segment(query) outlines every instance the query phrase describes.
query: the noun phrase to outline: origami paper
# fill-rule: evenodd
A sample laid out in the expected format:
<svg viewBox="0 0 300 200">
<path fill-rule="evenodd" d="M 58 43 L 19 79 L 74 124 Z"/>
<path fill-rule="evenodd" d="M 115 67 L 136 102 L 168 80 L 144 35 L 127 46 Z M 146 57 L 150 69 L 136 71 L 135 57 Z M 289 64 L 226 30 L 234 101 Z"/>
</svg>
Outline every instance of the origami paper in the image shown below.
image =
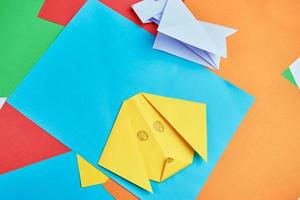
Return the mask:
<svg viewBox="0 0 300 200">
<path fill-rule="evenodd" d="M 106 176 L 100 171 L 83 158 L 79 155 L 77 153 L 77 160 L 80 177 L 81 187 L 86 187 L 101 184 L 105 183 L 108 179 L 108 177 Z"/>
<path fill-rule="evenodd" d="M 111 179 L 108 179 L 103 185 L 104 188 L 116 199 L 121 199 L 134 200 L 138 200 L 138 198 L 128 191 L 122 187 L 117 183 Z"/>
<path fill-rule="evenodd" d="M 142 22 L 146 23 L 151 21 L 159 24 L 158 29 L 158 33 L 155 40 L 153 48 L 167 52 L 186 59 L 217 70 L 219 69 L 220 61 L 221 57 L 227 58 L 226 42 L 226 38 L 237 31 L 234 29 L 197 20 L 181 0 L 163 0 L 159 1 L 151 0 L 144 0 L 132 6 Z"/>
<path fill-rule="evenodd" d="M 70 151 L 69 149 L 47 133 L 47 132 L 35 124 L 29 119 L 16 110 L 6 102 L 0 111 L 0 175 L 8 172 L 25 166 L 60 154 L 65 153 Z"/>
<path fill-rule="evenodd" d="M 16 1 L 2 0 L 0 3 L 0 24 L 1 28 L 0 35 L 0 51 L 1 55 L 0 64 L 0 96 L 9 96 L 11 93 L 52 42 L 62 29 L 62 27 L 45 21 L 36 17 L 44 0 L 33 0 L 35 1 L 20 0 Z M 0 159 L 3 163 L 0 164 L 0 174 L 4 173 L 65 152 L 70 150 L 50 136 L 43 130 L 39 128 L 31 121 L 12 108 L 7 103 L 1 112 L 0 133 L 1 142 L 0 151 Z"/>
<path fill-rule="evenodd" d="M 0 109 L 1 109 L 5 102 L 7 98 L 5 97 L 0 97 Z"/>
<path fill-rule="evenodd" d="M 112 178 L 141 199 L 148 198 L 188 198 L 193 199 L 198 193 L 216 164 L 253 101 L 253 97 L 206 69 L 202 68 L 191 62 L 149 48 L 154 39 L 152 35 L 100 3 L 92 0 L 87 2 L 72 20 L 26 78 L 7 101 L 25 115 L 73 150 L 83 156 L 87 161 L 96 166 L 122 102 L 129 97 L 141 91 L 158 95 L 198 102 L 205 102 L 207 106 L 207 127 L 210 133 L 208 137 L 208 149 L 212 148 L 215 151 L 209 151 L 209 161 L 206 165 L 199 156 L 195 156 L 192 164 L 174 176 L 161 183 L 150 182 L 153 190 L 158 192 L 152 194 L 105 170 L 105 174 Z M 188 184 L 183 180 L 189 180 Z"/>
<path fill-rule="evenodd" d="M 294 85 L 298 87 L 299 89 L 300 87 L 300 57 L 298 58 L 292 63 L 290 67 L 285 70 L 282 75 Z"/>
<path fill-rule="evenodd" d="M 145 0 L 141 1 L 132 5 L 132 7 L 135 12 L 143 24 L 144 23 L 148 23 L 153 22 L 159 24 L 168 0 L 162 0 L 158 1 L 150 0 Z M 176 9 L 176 7 L 173 8 Z M 173 11 L 176 12 L 176 10 Z"/>
<path fill-rule="evenodd" d="M 135 184 L 151 192 L 152 190 L 149 180 L 160 182 L 168 178 L 192 163 L 195 151 L 205 160 L 207 160 L 206 111 L 205 104 L 164 97 L 144 93 L 140 93 L 127 100 L 123 103 L 107 143 L 100 158 L 99 164 L 105 168 Z"/>
<path fill-rule="evenodd" d="M 215 173 L 201 193 L 199 199 L 243 199 L 247 191 L 253 198 L 268 199 L 294 199 L 298 198 L 298 182 L 300 175 L 295 164 L 299 150 L 292 147 L 299 146 L 298 132 L 300 125 L 297 121 L 300 102 L 294 97 L 299 95 L 298 90 L 290 90 L 286 81 L 277 77 L 299 53 L 299 27 L 295 19 L 299 18 L 299 0 L 288 1 L 280 0 L 271 2 L 256 0 L 244 2 L 233 0 L 224 1 L 218 0 L 214 3 L 210 1 L 186 0 L 184 2 L 197 18 L 222 24 L 232 25 L 239 28 L 239 34 L 231 40 L 230 50 L 232 57 L 223 63 L 225 70 L 217 73 L 254 94 L 260 98 L 260 102 L 247 118 L 238 132 L 239 137 L 235 137 L 234 147 L 227 150 L 227 156 L 219 163 Z M 154 34 L 153 23 L 142 24 L 130 7 L 138 0 L 100 0 L 117 12 L 150 32 Z M 277 184 L 272 187 L 263 187 L 252 183 L 259 179 L 265 185 L 289 181 L 289 187 L 286 191 L 281 184 Z M 115 184 L 107 184 L 107 188 L 116 195 L 119 191 Z M 276 158 L 277 163 L 275 167 L 273 156 L 264 156 L 272 150 L 278 152 Z M 265 163 L 264 169 L 268 169 L 267 177 L 264 170 L 257 170 L 257 163 Z M 278 109 L 278 101 L 283 102 L 282 109 Z M 280 145 L 283 141 L 289 145 L 284 148 Z M 253 156 L 251 160 L 256 162 L 249 162 L 249 151 Z M 291 116 L 284 119 L 277 117 L 286 115 Z M 289 137 L 280 133 L 289 131 Z M 232 177 L 238 170 L 238 176 Z M 282 94 L 278 98 L 278 90 Z M 258 136 L 261 142 L 257 143 Z M 289 105 L 294 105 L 292 110 Z M 269 70 L 261 70 L 267 67 Z M 119 194 L 122 198 L 124 193 Z M 262 55 L 267 59 L 262 59 Z M 261 138 L 262 133 L 265 137 Z M 291 174 L 289 171 L 296 172 Z M 217 173 L 221 171 L 225 173 Z M 284 173 L 277 173 L 279 171 Z"/>
<path fill-rule="evenodd" d="M 59 199 L 65 199 L 94 200 L 103 199 L 108 200 L 113 199 L 101 185 L 87 188 L 81 188 L 79 178 L 76 158 L 76 154 L 72 152 L 69 153 L 64 154 L 17 170 L 0 176 L 0 186 L 1 188 L 0 193 L 1 199 L 13 200 L 24 199 L 37 200 L 44 199 L 48 200 Z"/>
<path fill-rule="evenodd" d="M 56 37 L 59 34 L 63 27 L 38 18 L 37 15 L 44 0 L 34 0 L 30 1 L 26 0 L 13 1 L 9 0 L 0 0 L 0 24 L 1 28 L 0 35 L 0 52 L 1 56 L 0 63 L 0 96 L 8 97 L 31 68 L 43 54 Z"/>
<path fill-rule="evenodd" d="M 60 1 L 54 0 L 45 0 L 43 5 L 38 15 L 38 17 L 39 17 L 45 20 L 59 24 L 63 26 L 66 26 L 73 17 L 79 10 L 84 4 L 87 0 L 64 0 Z"/>
<path fill-rule="evenodd" d="M 46 0 L 28 1 L 23 0 L 17 2 L 4 0 L 0 2 L 0 24 L 2 28 L 0 34 L 0 52 L 2 56 L 0 60 L 0 95 L 9 95 L 15 88 L 18 83 L 24 78 L 27 73 L 59 33 L 63 27 L 45 21 L 37 18 L 37 15 L 42 18 L 62 24 L 68 22 L 83 4 L 85 0 L 59 1 Z M 0 132 L 3 144 L 2 147 L 6 150 L 0 152 L 2 160 L 6 163 L 0 166 L 0 174 L 8 172 L 59 154 L 69 151 L 65 146 L 55 140 L 53 137 L 45 136 L 45 131 L 37 129 L 35 124 L 7 105 L 6 108 L 1 114 L 3 115 L 0 129 L 6 131 Z M 22 152 L 34 152 L 26 154 Z"/>
</svg>

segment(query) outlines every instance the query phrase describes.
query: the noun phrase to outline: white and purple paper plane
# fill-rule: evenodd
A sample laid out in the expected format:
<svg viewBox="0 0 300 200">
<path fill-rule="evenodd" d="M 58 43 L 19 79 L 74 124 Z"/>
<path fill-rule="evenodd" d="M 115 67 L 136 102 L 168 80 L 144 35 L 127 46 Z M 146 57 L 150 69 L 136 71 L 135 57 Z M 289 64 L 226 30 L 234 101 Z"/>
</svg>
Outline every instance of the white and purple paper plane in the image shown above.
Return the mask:
<svg viewBox="0 0 300 200">
<path fill-rule="evenodd" d="M 216 70 L 219 70 L 220 62 L 220 57 L 227 58 L 226 42 L 226 38 L 236 32 L 236 29 L 226 27 L 210 23 L 197 20 L 181 0 L 144 0 L 133 5 L 132 8 L 143 23 L 148 23 L 152 22 L 158 24 L 158 33 L 155 40 L 153 48 L 172 54 Z"/>
</svg>

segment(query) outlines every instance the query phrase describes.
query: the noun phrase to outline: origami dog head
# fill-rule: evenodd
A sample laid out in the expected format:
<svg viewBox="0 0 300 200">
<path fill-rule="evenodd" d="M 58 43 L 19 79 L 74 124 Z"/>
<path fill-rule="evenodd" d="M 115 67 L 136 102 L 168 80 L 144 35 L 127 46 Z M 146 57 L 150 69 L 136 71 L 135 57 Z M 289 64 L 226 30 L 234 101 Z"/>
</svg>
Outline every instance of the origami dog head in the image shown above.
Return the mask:
<svg viewBox="0 0 300 200">
<path fill-rule="evenodd" d="M 124 102 L 121 108 L 105 147 L 99 161 L 100 165 L 129 181 L 151 192 L 150 180 L 160 182 L 171 176 L 192 163 L 195 150 L 204 160 L 207 160 L 207 141 L 206 118 L 206 105 L 199 103 L 141 93 L 132 97 Z"/>
</svg>

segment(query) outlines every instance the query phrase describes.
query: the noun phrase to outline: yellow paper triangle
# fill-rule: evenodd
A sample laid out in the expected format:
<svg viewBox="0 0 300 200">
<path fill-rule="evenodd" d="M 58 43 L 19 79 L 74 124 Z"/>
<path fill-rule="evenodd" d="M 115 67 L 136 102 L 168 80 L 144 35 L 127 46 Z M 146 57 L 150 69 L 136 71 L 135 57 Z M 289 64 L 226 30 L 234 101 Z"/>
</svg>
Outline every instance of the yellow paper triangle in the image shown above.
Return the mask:
<svg viewBox="0 0 300 200">
<path fill-rule="evenodd" d="M 175 128 L 178 132 L 204 160 L 207 161 L 207 138 L 206 115 L 206 106 L 205 104 L 182 100 L 143 93 L 144 96 L 161 115 Z"/>
<path fill-rule="evenodd" d="M 87 161 L 77 154 L 77 161 L 79 170 L 81 185 L 81 187 L 86 187 L 105 183 L 108 179 L 108 177 L 102 173 L 102 172 L 97 169 Z"/>
<path fill-rule="evenodd" d="M 163 181 L 173 175 L 179 171 L 183 169 L 190 164 L 192 163 L 190 162 L 185 162 L 171 158 L 167 158 L 165 161 L 164 168 L 162 172 L 161 181 Z"/>
<path fill-rule="evenodd" d="M 133 131 L 131 123 L 129 117 L 127 113 L 128 107 L 128 102 L 125 101 L 122 106 L 108 140 L 98 163 L 98 164 L 107 169 L 122 177 L 127 180 L 151 192 L 152 190 L 150 183 L 148 174 L 139 148 L 137 143 L 137 139 L 136 135 Z"/>
</svg>

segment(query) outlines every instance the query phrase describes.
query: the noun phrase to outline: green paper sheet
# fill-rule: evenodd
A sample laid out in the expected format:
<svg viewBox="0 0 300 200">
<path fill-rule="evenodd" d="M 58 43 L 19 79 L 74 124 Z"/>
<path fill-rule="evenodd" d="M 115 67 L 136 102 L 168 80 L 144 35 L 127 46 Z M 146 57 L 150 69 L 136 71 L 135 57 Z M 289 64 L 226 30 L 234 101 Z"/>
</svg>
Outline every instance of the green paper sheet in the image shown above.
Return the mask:
<svg viewBox="0 0 300 200">
<path fill-rule="evenodd" d="M 16 87 L 23 79 L 30 69 L 36 63 L 63 28 L 62 26 L 46 21 L 37 17 L 39 11 L 44 1 L 42 0 L 19 0 L 15 1 L 11 0 L 0 0 L 0 96 L 4 97 L 9 96 Z"/>
<path fill-rule="evenodd" d="M 283 77 L 285 78 L 291 83 L 296 86 L 297 86 L 297 84 L 289 68 L 287 68 L 282 74 Z"/>
</svg>

